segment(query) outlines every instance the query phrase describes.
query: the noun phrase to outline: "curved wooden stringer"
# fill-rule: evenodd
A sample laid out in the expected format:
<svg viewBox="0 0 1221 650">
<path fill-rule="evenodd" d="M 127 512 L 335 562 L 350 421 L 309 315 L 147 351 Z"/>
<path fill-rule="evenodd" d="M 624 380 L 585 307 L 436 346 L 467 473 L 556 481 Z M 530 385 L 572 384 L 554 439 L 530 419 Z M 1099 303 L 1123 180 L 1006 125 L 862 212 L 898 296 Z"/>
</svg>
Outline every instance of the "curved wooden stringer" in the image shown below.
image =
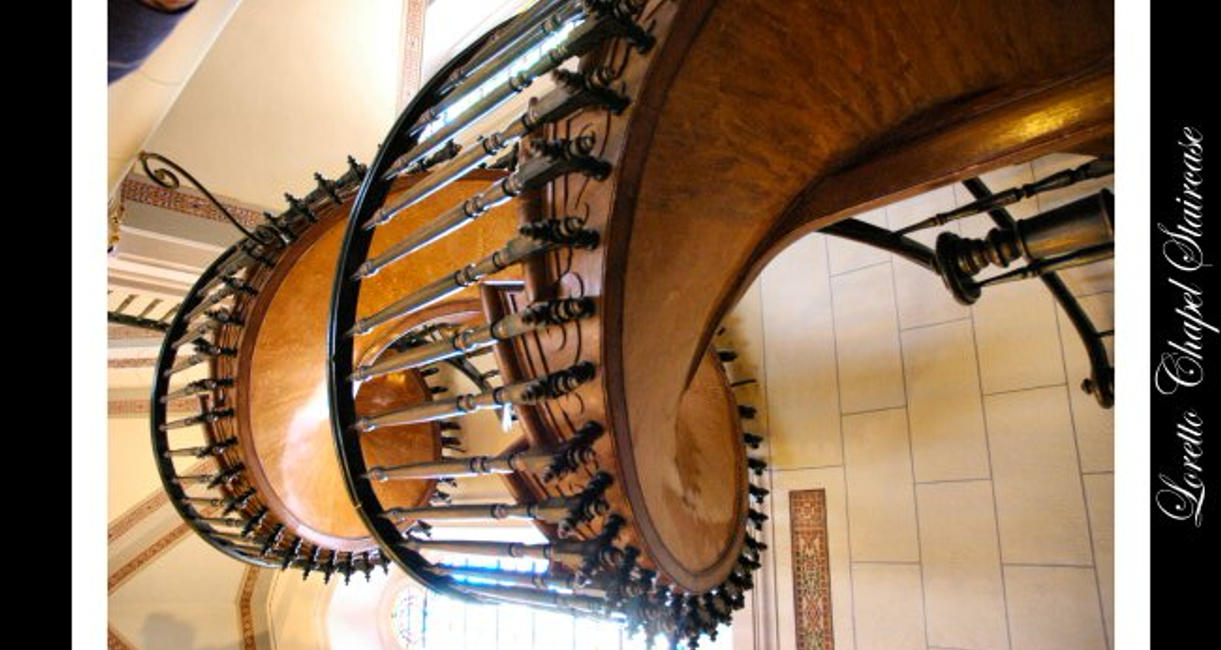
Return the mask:
<svg viewBox="0 0 1221 650">
<path fill-rule="evenodd" d="M 367 169 L 350 158 L 348 171 L 334 182 L 317 175 L 318 187 L 301 200 L 289 195 L 290 209 L 279 215 L 266 214 L 267 222 L 232 246 L 206 270 L 185 297 L 169 325 L 155 369 L 151 424 L 152 442 L 160 477 L 174 507 L 203 539 L 231 557 L 264 567 L 300 567 L 306 572 L 342 573 L 388 566 L 389 561 L 367 537 L 362 543 L 344 544 L 299 529 L 292 513 L 278 506 L 278 496 L 266 488 L 267 479 L 254 450 L 248 425 L 250 357 L 265 312 L 294 259 L 324 228 L 318 224 L 341 220 Z M 185 399 L 198 400 L 199 414 L 171 421 L 165 416 L 168 402 Z M 209 459 L 207 473 L 190 473 L 183 464 Z"/>
<path fill-rule="evenodd" d="M 217 456 L 222 468 L 209 479 L 241 515 L 241 532 L 229 533 L 186 493 L 173 465 L 159 456 L 166 485 L 182 513 L 217 547 L 243 560 L 346 574 L 393 561 L 418 580 L 461 599 L 520 603 L 622 620 L 627 627 L 694 647 L 742 606 L 764 546 L 754 531 L 764 522 L 759 435 L 743 425 L 755 411 L 737 400 L 723 366 L 734 354 L 715 345 L 714 332 L 763 264 L 794 238 L 900 198 L 1051 152 L 1105 144 L 1112 131 L 1111 8 L 1107 2 L 952 2 L 700 0 L 541 0 L 466 49 L 430 80 L 393 126 L 368 171 L 316 191 L 266 227 L 267 241 L 244 241 L 205 273 L 171 327 L 158 373 L 179 362 L 176 349 L 210 331 L 200 353 L 216 353 L 208 380 L 189 389 L 158 380 L 157 396 L 203 394 L 208 428 L 200 453 Z M 435 522 L 511 519 L 532 520 L 549 541 L 542 544 L 432 538 Z M 520 421 L 523 437 L 497 454 L 468 454 L 457 428 L 468 415 L 487 409 Z M 430 560 L 434 551 L 547 560 L 551 569 L 541 574 L 454 567 Z M 503 503 L 470 502 L 454 484 L 479 475 L 502 475 L 513 498 Z M 157 454 L 177 454 L 166 441 L 164 405 L 153 404 Z M 438 383 L 440 363 L 459 369 L 472 388 Z M 490 351 L 495 371 L 478 370 L 469 360 Z"/>
<path fill-rule="evenodd" d="M 763 467 L 745 453 L 738 417 L 752 411 L 737 405 L 709 344 L 716 325 L 763 264 L 790 239 L 860 211 L 996 167 L 1107 138 L 1111 130 L 1110 7 L 1105 3 L 1029 3 L 1016 10 L 989 3 L 799 2 L 542 1 L 455 60 L 429 83 L 391 131 L 354 208 L 335 282 L 330 339 L 334 431 L 354 496 L 388 554 L 426 583 L 470 597 L 521 601 L 601 613 L 693 645 L 739 606 L 757 558 L 747 523 L 764 518 L 749 507 L 748 472 Z M 381 426 L 511 406 L 520 418 L 530 446 L 500 457 L 391 468 L 360 463 L 363 436 Z M 525 272 L 521 290 L 486 285 L 481 292 L 488 325 L 455 335 L 448 344 L 376 367 L 349 365 L 350 349 L 379 327 L 519 263 Z M 349 396 L 356 385 L 389 369 L 421 367 L 448 354 L 492 346 L 504 385 L 442 405 L 421 405 L 358 417 Z M 358 300 L 383 286 L 381 275 L 465 231 L 483 231 L 484 209 L 515 199 L 520 208 L 520 233 L 493 257 L 466 256 L 431 284 L 403 288 L 375 311 L 359 308 Z M 371 485 L 444 473 L 485 471 L 521 474 L 519 504 L 409 509 L 375 499 Z M 388 512 L 391 518 L 531 517 L 553 526 L 546 546 L 429 540 L 425 524 L 403 529 L 378 520 Z M 538 584 L 516 575 L 500 587 L 469 585 L 424 559 L 427 549 L 551 559 L 567 570 Z M 402 238 L 379 246 L 380 233 L 438 189 L 480 166 L 504 169 L 509 175 L 432 216 Z M 517 119 L 499 122 L 487 116 L 519 93 L 533 98 Z M 548 39 L 558 43 L 499 78 L 507 63 Z M 388 182 L 406 178 L 414 189 L 387 199 Z M 555 458 L 571 459 L 574 445 L 582 448 L 568 472 L 554 471 Z M 531 83 L 546 74 L 553 79 L 550 90 Z"/>
<path fill-rule="evenodd" d="M 301 199 L 289 198 L 290 208 L 280 215 L 266 215 L 267 223 L 229 249 L 200 277 L 170 324 L 156 369 L 152 409 L 152 440 L 163 485 L 181 516 L 209 543 L 236 559 L 266 567 L 293 568 L 331 578 L 388 567 L 390 561 L 366 530 L 347 494 L 343 473 L 335 456 L 326 401 L 325 331 L 330 280 L 353 199 L 366 169 L 351 160 L 349 171 L 334 182 L 318 177 L 318 188 Z M 453 422 L 386 427 L 366 437 L 364 452 L 371 463 L 394 464 L 438 460 L 451 453 L 456 441 Z M 435 367 L 400 372 L 363 383 L 355 395 L 359 410 L 374 413 L 401 405 L 435 400 L 449 389 L 435 380 Z M 473 293 L 411 316 L 400 325 L 447 331 L 482 315 Z M 446 497 L 434 481 L 380 485 L 378 494 L 399 504 L 423 505 Z M 373 362 L 402 350 L 408 341 L 390 331 L 385 336 L 368 338 L 358 351 L 361 361 Z M 165 416 L 168 402 L 197 398 L 200 414 L 171 421 Z M 436 196 L 437 202 L 449 199 L 496 176 L 476 173 Z M 386 277 L 409 285 L 432 270 L 427 261 Z M 447 361 L 459 373 L 486 384 L 466 358 L 456 357 Z M 203 459 L 213 466 L 205 472 L 185 468 Z"/>
</svg>

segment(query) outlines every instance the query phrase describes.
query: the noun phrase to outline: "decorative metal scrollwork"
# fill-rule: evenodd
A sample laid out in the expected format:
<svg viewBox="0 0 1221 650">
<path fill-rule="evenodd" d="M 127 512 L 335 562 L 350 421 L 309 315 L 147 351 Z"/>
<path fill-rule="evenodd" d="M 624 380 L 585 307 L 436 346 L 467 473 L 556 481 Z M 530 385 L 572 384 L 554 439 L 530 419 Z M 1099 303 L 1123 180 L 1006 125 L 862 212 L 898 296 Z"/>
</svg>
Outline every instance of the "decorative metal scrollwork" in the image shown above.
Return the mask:
<svg viewBox="0 0 1221 650">
<path fill-rule="evenodd" d="M 159 185 L 168 189 L 177 190 L 181 183 L 175 172 L 183 176 L 236 228 L 247 238 L 257 241 L 262 241 L 243 226 L 238 221 L 219 200 L 214 197 L 209 190 L 191 174 L 175 162 L 160 154 L 142 151 L 137 155 L 144 171 L 150 178 Z M 154 168 L 150 166 L 150 161 L 164 165 L 164 168 Z"/>
</svg>

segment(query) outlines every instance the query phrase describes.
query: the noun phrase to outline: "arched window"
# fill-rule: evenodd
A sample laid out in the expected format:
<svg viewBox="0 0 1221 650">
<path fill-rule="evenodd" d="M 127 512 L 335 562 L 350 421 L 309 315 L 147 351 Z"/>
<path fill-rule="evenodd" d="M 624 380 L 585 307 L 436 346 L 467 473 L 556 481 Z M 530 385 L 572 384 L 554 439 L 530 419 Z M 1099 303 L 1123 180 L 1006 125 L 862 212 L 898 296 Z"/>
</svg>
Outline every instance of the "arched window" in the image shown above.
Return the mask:
<svg viewBox="0 0 1221 650">
<path fill-rule="evenodd" d="M 430 591 L 411 582 L 397 596 L 391 615 L 391 625 L 403 650 L 608 650 L 643 650 L 646 645 L 643 634 L 630 638 L 618 623 L 535 609 L 518 605 L 471 605 Z M 548 563 L 539 560 L 482 558 L 458 555 L 438 554 L 434 561 L 455 566 L 476 566 L 516 571 L 545 572 Z M 702 642 L 700 647 L 710 650 L 731 650 L 732 644 L 729 628 L 723 627 L 715 642 Z M 664 640 L 658 639 L 653 648 L 665 648 Z"/>
<path fill-rule="evenodd" d="M 536 62 L 547 52 L 553 49 L 565 40 L 577 23 L 570 21 L 540 43 L 527 51 L 515 60 L 503 70 L 484 82 L 480 86 L 446 109 L 421 132 L 418 140 L 422 141 L 446 124 L 452 121 L 470 106 L 507 81 L 511 75 L 517 74 Z"/>
</svg>

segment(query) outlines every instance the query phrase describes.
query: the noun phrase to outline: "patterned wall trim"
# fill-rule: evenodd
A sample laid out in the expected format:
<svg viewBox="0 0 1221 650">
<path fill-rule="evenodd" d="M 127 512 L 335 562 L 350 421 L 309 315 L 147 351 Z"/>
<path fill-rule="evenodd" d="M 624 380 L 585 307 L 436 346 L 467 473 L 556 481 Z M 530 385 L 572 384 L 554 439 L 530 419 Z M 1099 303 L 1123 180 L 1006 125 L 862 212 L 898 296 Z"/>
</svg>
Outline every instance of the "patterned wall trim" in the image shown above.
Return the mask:
<svg viewBox="0 0 1221 650">
<path fill-rule="evenodd" d="M 129 531 L 163 505 L 168 504 L 168 498 L 164 492 L 160 492 L 147 497 L 114 521 L 108 528 L 108 544 L 113 542 Z"/>
<path fill-rule="evenodd" d="M 164 332 L 154 330 L 115 323 L 108 323 L 108 339 L 112 340 L 119 339 L 162 339 L 164 336 Z M 160 307 L 160 312 L 164 312 L 169 306 L 162 304 Z M 133 310 L 132 315 L 136 315 Z"/>
<path fill-rule="evenodd" d="M 241 650 L 258 650 L 252 608 L 252 598 L 260 572 L 260 568 L 253 566 L 248 566 L 243 574 L 239 589 L 237 603 L 239 622 L 239 635 L 241 639 Z"/>
<path fill-rule="evenodd" d="M 108 625 L 107 632 L 107 646 L 108 650 L 137 650 L 128 640 L 121 636 L 113 626 Z"/>
<path fill-rule="evenodd" d="M 163 554 L 191 534 L 191 529 L 185 522 L 176 526 L 169 532 L 154 542 L 129 561 L 110 573 L 108 580 L 108 593 L 113 594 L 116 589 L 142 569 L 154 561 Z M 204 516 L 216 516 L 222 508 L 209 508 L 200 509 L 200 514 Z"/>
<path fill-rule="evenodd" d="M 116 399 L 108 401 L 108 417 L 120 417 L 141 416 L 149 414 L 150 404 L 148 399 Z M 188 397 L 184 398 L 171 400 L 167 405 L 167 412 L 179 414 L 190 414 L 199 412 L 200 406 L 197 400 Z"/>
<path fill-rule="evenodd" d="M 190 528 L 185 522 L 177 526 L 142 551 L 134 558 L 109 574 L 108 582 L 108 593 L 113 594 L 116 589 L 129 579 L 136 573 L 190 534 Z"/>
<path fill-rule="evenodd" d="M 428 4 L 428 0 L 406 0 L 403 4 L 404 19 L 403 32 L 403 49 L 400 94 L 398 108 L 401 111 L 418 91 L 422 83 L 422 58 L 424 23 L 425 12 Z"/>
<path fill-rule="evenodd" d="M 108 368 L 131 368 L 154 367 L 156 359 L 150 357 L 148 358 L 134 358 L 112 359 L 108 359 Z"/>
<path fill-rule="evenodd" d="M 129 531 L 163 505 L 168 504 L 168 497 L 164 491 L 157 491 L 146 497 L 115 519 L 108 527 L 108 544 L 113 542 Z M 201 474 L 215 469 L 215 465 L 212 459 L 206 458 L 181 471 L 185 474 Z"/>
<path fill-rule="evenodd" d="M 184 189 L 172 190 L 159 186 L 130 173 L 124 180 L 121 186 L 121 196 L 124 201 L 130 201 L 167 209 L 184 214 L 203 218 L 224 223 L 229 223 L 203 196 Z M 251 228 L 264 222 L 261 211 L 240 205 L 233 199 L 216 194 L 218 199 L 242 225 Z"/>
<path fill-rule="evenodd" d="M 830 569 L 825 494 L 823 489 L 789 491 L 792 560 L 794 596 L 793 600 L 797 650 L 833 650 L 834 643 L 829 573 Z"/>
</svg>

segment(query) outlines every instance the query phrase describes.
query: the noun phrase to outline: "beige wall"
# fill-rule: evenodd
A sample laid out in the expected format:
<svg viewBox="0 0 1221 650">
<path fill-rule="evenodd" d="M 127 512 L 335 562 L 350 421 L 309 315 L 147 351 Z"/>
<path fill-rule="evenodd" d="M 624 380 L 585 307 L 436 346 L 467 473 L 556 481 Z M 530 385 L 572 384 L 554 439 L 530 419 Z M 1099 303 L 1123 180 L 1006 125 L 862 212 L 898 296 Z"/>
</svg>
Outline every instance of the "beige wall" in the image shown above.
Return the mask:
<svg viewBox="0 0 1221 650">
<path fill-rule="evenodd" d="M 112 592 L 108 604 L 108 619 L 115 629 L 138 648 L 150 650 L 161 649 L 221 650 L 240 648 L 235 599 L 245 565 L 226 559 L 194 535 L 188 535 Z"/>
<path fill-rule="evenodd" d="M 771 484 L 768 561 L 735 640 L 735 648 L 794 648 L 794 630 L 788 492 L 823 487 L 827 497 L 834 639 L 836 649 L 1109 649 L 1112 626 L 1112 415 L 1077 388 L 1089 370 L 1078 336 L 1039 281 L 990 288 L 973 308 L 956 304 L 935 275 L 878 250 L 815 233 L 795 243 L 768 266 L 729 319 L 730 335 L 740 353 L 736 374 L 757 376 L 761 384 L 742 396 L 761 407 L 757 427 L 768 434 Z M 972 200 L 961 187 L 947 187 L 859 216 L 866 221 L 895 228 Z M 1101 330 L 1113 326 L 1111 262 L 1065 272 L 1065 279 Z M 983 177 L 995 192 L 1086 160 L 1074 156 L 1053 156 Z M 1093 182 L 1023 202 L 1010 210 L 1021 219 L 1105 184 Z M 948 227 L 965 235 L 980 236 L 992 225 L 984 215 Z M 918 238 L 931 243 L 937 231 L 925 231 Z"/>
<path fill-rule="evenodd" d="M 214 41 L 232 15 L 241 0 L 215 0 L 199 4 L 187 14 L 142 66 L 108 87 L 108 191 L 113 193 L 133 163 L 136 155 L 160 124 Z"/>
<path fill-rule="evenodd" d="M 254 204 L 284 208 L 283 192 L 302 195 L 314 187 L 314 170 L 332 178 L 346 170 L 345 156 L 349 154 L 368 164 L 393 121 L 400 73 L 401 21 L 402 2 L 395 0 L 367 0 L 360 2 L 334 2 L 327 0 L 264 0 L 241 4 L 146 147 L 184 165 L 212 191 Z"/>
<path fill-rule="evenodd" d="M 997 287 L 971 309 L 955 304 L 934 276 L 888 254 L 814 234 L 778 256 L 746 295 L 727 323 L 740 355 L 735 374 L 760 381 L 740 394 L 760 409 L 756 428 L 769 437 L 768 564 L 732 634 L 735 648 L 792 648 L 793 628 L 787 492 L 816 487 L 827 489 L 836 648 L 1108 648 L 1112 621 L 1112 417 L 1076 388 L 1088 369 L 1078 339 L 1045 290 L 1034 282 Z M 261 0 L 242 4 L 148 145 L 185 165 L 215 192 L 265 206 L 283 206 L 282 192 L 308 192 L 315 169 L 329 176 L 341 171 L 345 153 L 367 163 L 393 120 L 399 73 L 400 1 Z M 189 535 L 112 593 L 110 620 L 126 638 L 142 648 L 237 648 L 235 603 L 243 568 Z M 275 579 L 261 603 L 276 648 L 318 647 L 344 629 L 385 629 L 381 599 L 402 576 L 357 585 L 341 603 L 342 590 L 288 572 Z M 141 416 L 109 420 L 109 516 L 112 520 L 158 488 L 145 421 Z M 1112 326 L 1111 264 L 1066 273 L 1068 282 L 1103 329 Z M 861 216 L 893 228 L 969 200 L 959 188 L 947 188 Z M 1078 159 L 1053 157 L 984 177 L 995 190 L 1047 174 Z M 471 427 L 471 451 L 495 451 L 501 434 L 489 415 Z M 111 371 L 112 388 L 126 395 L 147 390 L 149 369 Z M 1067 199 L 1062 191 L 1013 208 L 1019 218 Z M 131 535 L 150 540 L 174 525 L 173 517 L 159 517 Z M 985 216 L 950 227 L 964 234 L 980 235 L 989 225 Z M 469 498 L 503 494 L 500 485 L 471 482 Z M 425 56 L 441 57 L 447 46 L 426 30 Z"/>
<path fill-rule="evenodd" d="M 161 489 L 161 485 L 154 462 L 147 415 L 134 417 L 112 418 L 108 420 L 108 456 L 109 460 L 107 504 L 108 520 L 113 520 L 133 506 L 139 501 Z"/>
</svg>

